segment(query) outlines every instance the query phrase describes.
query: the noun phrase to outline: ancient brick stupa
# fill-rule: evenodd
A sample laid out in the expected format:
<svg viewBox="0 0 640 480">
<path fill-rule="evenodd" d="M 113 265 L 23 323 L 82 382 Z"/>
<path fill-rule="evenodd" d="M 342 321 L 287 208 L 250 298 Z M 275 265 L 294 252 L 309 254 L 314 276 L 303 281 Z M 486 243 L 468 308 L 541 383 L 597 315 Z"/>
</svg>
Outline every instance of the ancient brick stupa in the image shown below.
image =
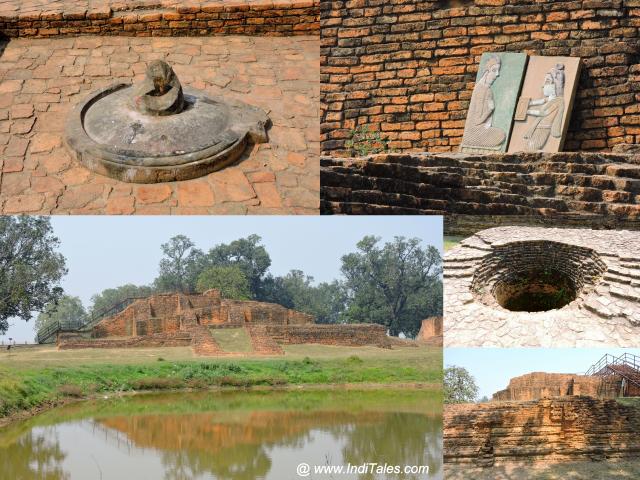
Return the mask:
<svg viewBox="0 0 640 480">
<path fill-rule="evenodd" d="M 225 355 L 239 353 L 224 351 L 216 341 L 211 332 L 217 329 L 242 328 L 249 338 L 254 353 L 259 354 L 275 355 L 284 353 L 280 345 L 312 343 L 330 345 L 357 346 L 371 345 L 388 348 L 391 344 L 384 326 L 372 324 L 344 324 L 316 325 L 314 316 L 272 303 L 222 298 L 219 290 L 213 289 L 201 294 L 168 293 L 133 299 L 112 313 L 74 330 L 54 330 L 39 336 L 39 343 L 56 343 L 60 349 L 191 346 L 197 355 Z"/>
<path fill-rule="evenodd" d="M 72 111 L 68 120 L 66 139 L 69 149 L 84 165 L 98 173 L 128 182 L 149 183 L 189 179 L 201 176 L 229 165 L 241 155 L 249 141 L 260 143 L 267 141 L 266 128 L 269 120 L 265 112 L 260 109 L 233 99 L 207 96 L 203 91 L 183 88 L 176 74 L 166 62 L 158 60 L 148 64 L 145 80 L 137 84 L 117 83 L 92 93 Z"/>
</svg>

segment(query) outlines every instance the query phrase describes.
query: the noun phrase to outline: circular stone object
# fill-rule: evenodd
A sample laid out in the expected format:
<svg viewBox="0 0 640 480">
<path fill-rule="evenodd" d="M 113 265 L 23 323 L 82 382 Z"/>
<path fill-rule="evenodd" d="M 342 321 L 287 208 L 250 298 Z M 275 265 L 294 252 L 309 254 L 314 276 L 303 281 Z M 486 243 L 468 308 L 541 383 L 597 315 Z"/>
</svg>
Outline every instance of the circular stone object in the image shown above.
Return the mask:
<svg viewBox="0 0 640 480">
<path fill-rule="evenodd" d="M 202 176 L 229 165 L 241 155 L 250 139 L 255 143 L 267 142 L 266 127 L 269 120 L 265 112 L 255 107 L 234 100 L 208 97 L 200 90 L 184 89 L 184 109 L 178 113 L 163 116 L 145 115 L 132 106 L 132 84 L 118 83 L 92 94 L 72 111 L 67 124 L 66 142 L 69 148 L 79 161 L 93 171 L 125 182 L 150 183 L 191 179 Z"/>
</svg>

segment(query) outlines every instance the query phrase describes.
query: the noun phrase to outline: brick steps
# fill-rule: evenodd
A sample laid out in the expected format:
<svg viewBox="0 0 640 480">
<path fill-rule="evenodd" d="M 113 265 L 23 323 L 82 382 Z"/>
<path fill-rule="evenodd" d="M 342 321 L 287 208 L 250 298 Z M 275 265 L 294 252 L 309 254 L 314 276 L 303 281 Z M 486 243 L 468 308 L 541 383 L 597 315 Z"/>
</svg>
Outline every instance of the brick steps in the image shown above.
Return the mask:
<svg viewBox="0 0 640 480">
<path fill-rule="evenodd" d="M 202 356 L 220 356 L 228 354 L 219 345 L 211 334 L 206 326 L 195 324 L 184 327 L 192 336 L 191 345 L 195 353 Z"/>
<path fill-rule="evenodd" d="M 635 156 L 618 154 L 566 154 L 489 155 L 484 157 L 459 155 L 397 154 L 378 155 L 357 159 L 342 159 L 323 157 L 321 161 L 322 209 L 324 213 L 398 213 L 402 210 L 431 214 L 431 212 L 466 215 L 503 215 L 532 216 L 564 214 L 604 217 L 633 220 L 640 218 L 640 167 Z"/>
<path fill-rule="evenodd" d="M 261 355 L 284 355 L 284 351 L 272 337 L 267 334 L 266 327 L 261 325 L 252 325 L 244 327 L 249 336 L 254 352 Z"/>
</svg>

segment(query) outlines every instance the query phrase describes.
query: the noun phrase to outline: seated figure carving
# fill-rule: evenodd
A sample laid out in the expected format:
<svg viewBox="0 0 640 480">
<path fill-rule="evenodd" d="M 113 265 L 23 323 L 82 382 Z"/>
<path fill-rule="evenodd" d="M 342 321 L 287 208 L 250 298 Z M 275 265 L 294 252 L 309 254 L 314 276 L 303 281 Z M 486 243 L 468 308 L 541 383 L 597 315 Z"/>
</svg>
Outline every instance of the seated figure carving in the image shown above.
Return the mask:
<svg viewBox="0 0 640 480">
<path fill-rule="evenodd" d="M 482 150 L 497 151 L 506 139 L 506 134 L 503 129 L 493 126 L 493 116 L 495 108 L 495 103 L 492 86 L 500 74 L 501 62 L 499 56 L 495 55 L 489 58 L 485 64 L 483 72 L 473 91 L 467 116 L 461 147 L 461 152 L 475 153 Z"/>
</svg>

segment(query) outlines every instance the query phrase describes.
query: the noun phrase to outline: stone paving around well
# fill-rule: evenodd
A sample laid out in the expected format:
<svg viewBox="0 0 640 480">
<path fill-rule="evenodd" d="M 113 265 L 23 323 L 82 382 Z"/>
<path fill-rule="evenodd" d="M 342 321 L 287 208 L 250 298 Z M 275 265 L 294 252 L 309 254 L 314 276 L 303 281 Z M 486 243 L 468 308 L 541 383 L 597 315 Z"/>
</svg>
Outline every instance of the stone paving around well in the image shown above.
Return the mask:
<svg viewBox="0 0 640 480">
<path fill-rule="evenodd" d="M 317 214 L 319 206 L 319 41 L 316 37 L 243 37 L 239 36 L 171 38 L 83 37 L 50 39 L 17 39 L 9 42 L 0 58 L 0 214 L 20 214 Z M 63 143 L 65 123 L 70 109 L 91 91 L 119 81 L 142 79 L 148 61 L 162 59 L 171 64 L 184 86 L 205 90 L 208 94 L 228 96 L 262 108 L 270 116 L 269 142 L 251 148 L 232 166 L 195 180 L 148 185 L 124 183 L 93 173 L 75 161 Z"/>
<path fill-rule="evenodd" d="M 637 346 L 640 338 L 640 232 L 522 227 L 502 227 L 482 231 L 463 241 L 445 254 L 444 334 L 446 347 L 595 347 L 611 346 L 628 347 Z M 471 288 L 480 266 L 500 247 L 514 242 L 548 241 L 590 249 L 604 265 L 604 273 L 590 286 L 585 287 L 574 301 L 560 309 L 533 313 L 508 311 L 497 304 L 484 302 Z"/>
</svg>

